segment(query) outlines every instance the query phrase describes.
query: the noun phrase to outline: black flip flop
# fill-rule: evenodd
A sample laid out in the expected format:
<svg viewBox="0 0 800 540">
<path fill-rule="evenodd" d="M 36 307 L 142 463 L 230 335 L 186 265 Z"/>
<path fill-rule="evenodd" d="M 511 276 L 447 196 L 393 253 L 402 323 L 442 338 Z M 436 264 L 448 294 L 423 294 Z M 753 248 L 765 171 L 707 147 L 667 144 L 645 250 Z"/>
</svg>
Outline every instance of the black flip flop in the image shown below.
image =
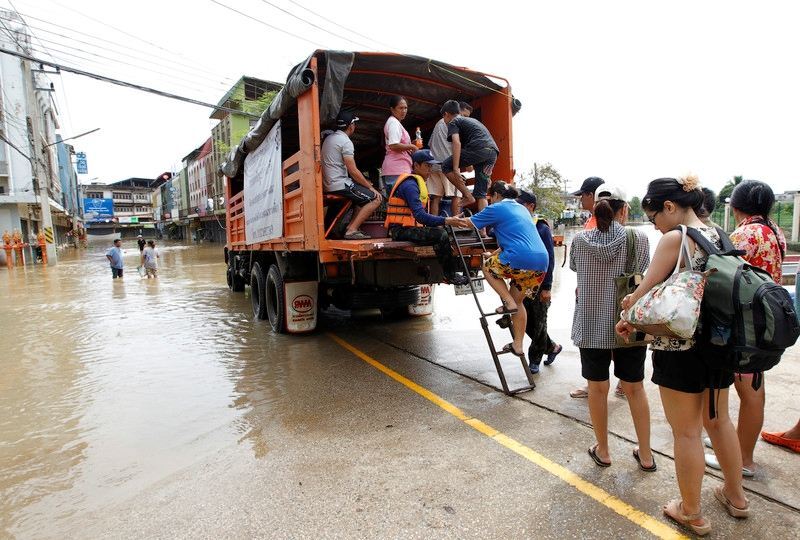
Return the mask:
<svg viewBox="0 0 800 540">
<path fill-rule="evenodd" d="M 518 308 L 513 309 L 509 309 L 503 304 L 502 306 L 498 307 L 495 311 L 495 313 L 500 314 L 513 314 L 517 313 L 518 309 Z"/>
<path fill-rule="evenodd" d="M 598 445 L 594 445 L 588 449 L 588 453 L 593 460 L 597 465 L 601 467 L 606 468 L 611 466 L 611 462 L 606 462 L 601 460 L 596 453 Z"/>
<path fill-rule="evenodd" d="M 641 470 L 647 472 L 653 472 L 657 471 L 657 465 L 653 456 L 653 464 L 649 467 L 644 467 L 642 463 L 637 449 L 633 449 L 633 456 L 637 462 Z"/>
<path fill-rule="evenodd" d="M 521 358 L 525 358 L 524 352 L 517 353 L 513 348 L 513 341 L 512 343 L 505 344 L 501 350 L 501 352 L 508 353 L 510 353 Z"/>
</svg>

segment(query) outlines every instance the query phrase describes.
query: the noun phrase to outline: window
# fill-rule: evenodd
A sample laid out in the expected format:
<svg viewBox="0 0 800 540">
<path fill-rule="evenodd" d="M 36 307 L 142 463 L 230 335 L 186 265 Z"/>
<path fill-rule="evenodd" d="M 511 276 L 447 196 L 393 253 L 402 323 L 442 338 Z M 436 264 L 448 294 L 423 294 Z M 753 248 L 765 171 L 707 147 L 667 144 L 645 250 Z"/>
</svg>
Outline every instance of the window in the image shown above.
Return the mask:
<svg viewBox="0 0 800 540">
<path fill-rule="evenodd" d="M 130 200 L 132 199 L 132 193 L 113 192 L 113 198 L 115 199 Z"/>
<path fill-rule="evenodd" d="M 104 198 L 102 192 L 87 192 L 86 194 L 86 198 L 100 199 Z"/>
</svg>

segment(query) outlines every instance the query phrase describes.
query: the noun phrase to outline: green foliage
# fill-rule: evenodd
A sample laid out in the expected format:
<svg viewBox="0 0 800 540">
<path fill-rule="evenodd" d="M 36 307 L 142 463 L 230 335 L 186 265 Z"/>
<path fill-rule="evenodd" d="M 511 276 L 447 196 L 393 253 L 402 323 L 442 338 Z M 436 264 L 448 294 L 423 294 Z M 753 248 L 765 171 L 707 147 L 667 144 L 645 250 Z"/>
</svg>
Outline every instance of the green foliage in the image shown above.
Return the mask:
<svg viewBox="0 0 800 540">
<path fill-rule="evenodd" d="M 629 212 L 629 216 L 633 219 L 641 219 L 644 215 L 641 205 L 641 199 L 637 196 L 635 196 L 630 199 L 629 204 L 630 208 Z"/>
<path fill-rule="evenodd" d="M 270 105 L 279 91 L 267 91 L 261 95 L 256 101 L 242 100 L 241 105 L 241 110 L 246 113 L 260 116 Z"/>
<path fill-rule="evenodd" d="M 516 185 L 533 193 L 537 198 L 537 213 L 549 220 L 551 224 L 560 217 L 565 208 L 565 203 L 562 197 L 565 185 L 565 181 L 555 167 L 549 163 L 540 164 L 534 163 L 533 168 L 527 172 L 517 175 Z"/>
<path fill-rule="evenodd" d="M 717 199 L 719 204 L 724 205 L 727 198 L 729 198 L 735 186 L 743 181 L 743 176 L 734 176 L 720 191 Z"/>
</svg>

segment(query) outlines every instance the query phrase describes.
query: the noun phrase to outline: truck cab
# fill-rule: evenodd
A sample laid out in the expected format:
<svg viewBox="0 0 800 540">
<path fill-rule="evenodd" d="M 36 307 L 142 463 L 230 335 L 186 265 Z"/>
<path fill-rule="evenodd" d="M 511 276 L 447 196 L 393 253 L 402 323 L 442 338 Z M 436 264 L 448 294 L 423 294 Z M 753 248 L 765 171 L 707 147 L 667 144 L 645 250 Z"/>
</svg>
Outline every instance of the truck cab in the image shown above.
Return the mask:
<svg viewBox="0 0 800 540">
<path fill-rule="evenodd" d="M 419 126 L 425 141 L 440 117 L 440 106 L 449 99 L 469 102 L 474 108 L 473 115 L 489 129 L 501 151 L 492 178 L 513 181 L 512 116 L 520 107 L 504 79 L 420 57 L 386 53 L 363 53 L 318 50 L 292 70 L 286 83 L 261 118 L 222 164 L 226 180 L 227 282 L 232 291 L 240 292 L 249 284 L 255 317 L 267 319 L 275 332 L 307 332 L 316 329 L 318 311 L 332 305 L 342 309 L 379 308 L 383 310 L 404 309 L 419 303 L 421 287 L 443 282 L 443 272 L 431 247 L 392 241 L 383 227 L 385 210 L 378 210 L 361 228 L 372 237 L 364 240 L 344 240 L 337 233 L 348 216 L 348 201 L 323 193 L 321 150 L 322 131 L 335 128 L 335 118 L 341 109 L 352 111 L 361 119 L 353 136 L 356 163 L 367 178 L 377 186 L 384 154 L 383 127 L 389 115 L 388 99 L 396 94 L 405 96 L 410 109 L 404 126 L 411 134 Z M 466 258 L 469 268 L 476 272 L 481 266 L 481 249 L 471 249 Z"/>
</svg>

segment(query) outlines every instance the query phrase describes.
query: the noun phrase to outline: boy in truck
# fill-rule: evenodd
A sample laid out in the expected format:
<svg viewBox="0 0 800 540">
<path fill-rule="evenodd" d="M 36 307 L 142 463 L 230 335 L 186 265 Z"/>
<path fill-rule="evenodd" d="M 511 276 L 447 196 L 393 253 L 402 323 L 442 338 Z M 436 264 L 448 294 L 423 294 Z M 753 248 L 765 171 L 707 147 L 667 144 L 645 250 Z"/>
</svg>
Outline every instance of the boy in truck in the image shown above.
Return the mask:
<svg viewBox="0 0 800 540">
<path fill-rule="evenodd" d="M 432 246 L 443 269 L 446 282 L 455 285 L 465 285 L 469 283 L 469 277 L 457 272 L 457 261 L 453 255 L 449 237 L 443 226 L 448 225 L 459 227 L 469 226 L 468 221 L 460 217 L 448 217 L 434 216 L 428 212 L 428 195 L 425 182 L 430 174 L 433 166 L 440 164 L 428 148 L 412 153 L 413 171 L 411 175 L 400 175 L 395 183 L 389 196 L 385 224 L 391 238 L 397 241 L 407 241 L 420 245 Z"/>
<path fill-rule="evenodd" d="M 367 239 L 371 237 L 358 229 L 361 225 L 381 204 L 382 196 L 363 175 L 356 164 L 354 157 L 354 146 L 350 138 L 356 130 L 356 122 L 360 119 L 352 113 L 347 111 L 341 111 L 337 117 L 337 131 L 327 136 L 324 141 L 321 148 L 322 160 L 323 188 L 326 193 L 343 196 L 351 200 L 358 208 L 346 229 L 343 239 L 350 240 Z"/>
</svg>

